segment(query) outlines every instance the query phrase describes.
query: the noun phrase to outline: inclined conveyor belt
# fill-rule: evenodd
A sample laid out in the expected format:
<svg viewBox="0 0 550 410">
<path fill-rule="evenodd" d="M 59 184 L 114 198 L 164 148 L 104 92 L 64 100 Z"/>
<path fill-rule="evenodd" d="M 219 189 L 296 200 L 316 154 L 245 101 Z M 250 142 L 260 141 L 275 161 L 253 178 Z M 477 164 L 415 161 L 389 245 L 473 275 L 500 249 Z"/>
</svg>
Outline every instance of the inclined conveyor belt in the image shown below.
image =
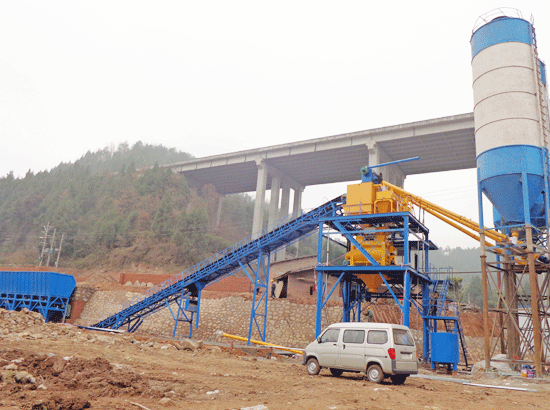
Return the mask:
<svg viewBox="0 0 550 410">
<path fill-rule="evenodd" d="M 268 254 L 292 243 L 317 229 L 322 220 L 341 215 L 343 203 L 342 198 L 338 197 L 290 221 L 281 221 L 272 229 L 263 231 L 261 236 L 256 239 L 248 239 L 240 242 L 220 252 L 141 294 L 124 304 L 121 311 L 97 323 L 92 327 L 117 329 L 124 325 L 130 327 L 133 322 L 139 322 L 145 317 L 158 311 L 187 293 L 195 294 L 207 285 L 234 273 L 243 266 L 255 260 L 262 254 Z"/>
</svg>

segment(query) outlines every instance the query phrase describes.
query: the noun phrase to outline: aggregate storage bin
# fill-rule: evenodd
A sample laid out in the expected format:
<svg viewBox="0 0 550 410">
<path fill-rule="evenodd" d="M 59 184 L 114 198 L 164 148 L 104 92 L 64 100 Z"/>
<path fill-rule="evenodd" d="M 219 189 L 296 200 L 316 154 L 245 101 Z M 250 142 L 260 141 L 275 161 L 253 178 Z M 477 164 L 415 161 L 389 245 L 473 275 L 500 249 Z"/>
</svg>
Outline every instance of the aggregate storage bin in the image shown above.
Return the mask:
<svg viewBox="0 0 550 410">
<path fill-rule="evenodd" d="M 20 310 L 24 308 L 41 313 L 47 321 L 52 320 L 61 320 L 64 316 L 69 303 L 69 299 L 76 286 L 76 282 L 74 276 L 55 272 L 22 272 L 0 271 L 0 307 L 10 310 Z"/>
</svg>

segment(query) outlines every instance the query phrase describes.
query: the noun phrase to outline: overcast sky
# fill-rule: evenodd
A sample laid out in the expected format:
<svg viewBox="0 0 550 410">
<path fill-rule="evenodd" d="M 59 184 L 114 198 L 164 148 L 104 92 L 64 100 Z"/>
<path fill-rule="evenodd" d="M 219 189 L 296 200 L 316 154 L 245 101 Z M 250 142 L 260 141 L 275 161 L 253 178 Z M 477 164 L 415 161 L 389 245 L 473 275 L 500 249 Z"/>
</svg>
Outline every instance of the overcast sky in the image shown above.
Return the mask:
<svg viewBox="0 0 550 410">
<path fill-rule="evenodd" d="M 0 5 L 0 176 L 13 172 L 17 176 L 49 169 L 63 162 L 73 162 L 89 151 L 140 141 L 172 147 L 200 157 L 470 112 L 473 108 L 469 40 L 478 16 L 502 5 L 498 2 L 481 0 L 457 2 L 435 1 L 275 1 L 4 1 Z M 475 171 L 464 171 L 441 175 L 409 176 L 405 188 L 477 220 Z M 541 59 L 550 61 L 550 1 L 518 1 L 516 5 L 528 20 L 533 14 Z M 335 187 L 308 187 L 304 194 L 304 207 L 312 207 L 345 191 L 345 183 Z M 442 246 L 476 246 L 451 231 L 432 227 L 434 239 Z"/>
</svg>

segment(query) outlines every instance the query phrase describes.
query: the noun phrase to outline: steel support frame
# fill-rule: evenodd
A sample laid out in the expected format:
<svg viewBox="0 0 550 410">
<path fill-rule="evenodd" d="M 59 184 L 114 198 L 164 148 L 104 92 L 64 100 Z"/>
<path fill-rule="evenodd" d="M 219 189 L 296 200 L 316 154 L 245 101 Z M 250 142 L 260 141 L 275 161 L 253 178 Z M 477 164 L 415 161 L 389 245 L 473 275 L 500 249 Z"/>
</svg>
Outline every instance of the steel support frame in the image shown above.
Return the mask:
<svg viewBox="0 0 550 410">
<path fill-rule="evenodd" d="M 269 273 L 271 260 L 270 253 L 260 250 L 254 267 L 249 263 L 245 264 L 238 262 L 241 268 L 254 285 L 253 296 L 250 318 L 247 344 L 250 345 L 254 327 L 260 336 L 261 341 L 266 342 L 267 320 L 269 292 L 270 286 Z"/>
<path fill-rule="evenodd" d="M 542 261 L 540 257 L 548 257 L 548 193 L 545 193 L 545 207 L 546 211 L 544 228 L 538 229 L 531 225 L 528 195 L 529 189 L 526 169 L 522 163 L 522 174 L 521 178 L 524 209 L 523 213 L 525 223 L 502 228 L 508 235 L 511 228 L 524 232 L 524 237 L 516 244 L 510 243 L 488 247 L 485 241 L 485 233 L 483 213 L 482 191 L 478 183 L 478 200 L 480 224 L 482 282 L 483 300 L 484 352 L 485 368 L 489 370 L 491 357 L 498 351 L 506 353 L 509 363 L 530 362 L 534 365 L 537 377 L 543 375 L 543 364 L 548 365 L 550 353 L 550 302 L 548 296 L 548 277 L 550 273 L 550 266 Z M 497 308 L 489 309 L 489 298 L 492 291 L 497 293 Z M 497 262 L 487 262 L 487 252 L 497 255 Z M 497 316 L 491 321 L 489 311 L 495 312 Z M 537 279 L 541 273 L 544 280 Z M 528 278 L 528 287 L 523 286 Z M 506 327 L 498 326 L 502 322 Z M 545 187 L 549 184 L 545 180 Z"/>
<path fill-rule="evenodd" d="M 38 295 L 18 294 L 4 293 L 0 295 L 0 308 L 4 308 L 8 310 L 20 310 L 24 308 L 38 312 L 43 316 L 46 322 L 49 320 L 50 312 L 63 312 L 63 319 L 65 318 L 67 309 L 69 302 L 69 297 L 65 297 L 45 295 Z"/>
<path fill-rule="evenodd" d="M 177 307 L 176 314 L 172 309 L 171 304 L 166 300 L 166 304 L 175 322 L 172 337 L 176 339 L 178 326 L 179 322 L 185 322 L 189 324 L 189 331 L 188 335 L 180 335 L 184 337 L 192 338 L 193 328 L 193 323 L 197 329 L 199 325 L 199 318 L 201 294 L 201 290 L 198 291 L 198 295 L 194 297 L 186 290 L 184 290 L 179 298 L 175 302 Z"/>
<path fill-rule="evenodd" d="M 327 283 L 328 276 L 322 272 L 316 271 L 317 279 L 317 289 L 316 312 L 316 320 L 315 337 L 319 336 L 321 332 L 322 328 L 322 311 L 325 307 L 328 301 L 341 282 L 344 277 L 345 273 L 343 272 L 338 276 L 336 281 L 330 290 L 328 288 L 328 281 Z"/>
<path fill-rule="evenodd" d="M 368 272 L 379 275 L 402 312 L 403 316 L 403 323 L 408 326 L 410 319 L 411 290 L 413 275 L 417 276 L 422 287 L 423 295 L 429 295 L 430 278 L 411 266 L 409 233 L 417 236 L 420 242 L 424 243 L 424 272 L 429 265 L 429 249 L 428 230 L 415 219 L 418 232 L 411 232 L 410 218 L 414 218 L 408 213 L 394 213 L 392 214 L 373 214 L 357 216 L 341 216 L 321 221 L 319 225 L 318 236 L 318 261 L 316 270 L 317 280 L 316 328 L 315 333 L 317 338 L 323 328 L 322 317 L 322 310 L 338 285 L 341 285 L 343 308 L 342 322 L 351 321 L 352 311 L 357 310 L 355 317 L 356 321 L 360 321 L 361 303 L 364 295 L 359 290 L 353 293 L 351 288 L 358 283 L 355 274 Z M 370 224 L 369 220 L 380 220 L 384 218 L 401 222 L 403 226 L 396 228 L 389 228 L 381 229 L 402 234 L 404 247 L 403 262 L 402 266 L 381 266 L 358 242 L 353 235 L 373 233 L 373 227 L 355 226 L 349 230 L 345 222 L 359 219 L 363 220 L 363 224 Z M 322 263 L 322 239 L 324 235 L 337 234 L 342 235 L 352 243 L 364 255 L 371 265 L 367 266 L 328 266 Z M 402 287 L 403 301 L 400 300 L 385 276 L 389 271 L 393 277 L 398 276 L 402 278 L 400 282 Z M 336 282 L 327 294 L 327 275 L 337 276 Z M 429 328 L 427 328 L 427 321 L 423 321 L 424 327 L 424 340 L 429 340 Z M 335 229 L 335 231 L 322 233 L 325 222 Z M 415 304 L 421 316 L 425 316 L 421 310 L 422 308 Z"/>
</svg>

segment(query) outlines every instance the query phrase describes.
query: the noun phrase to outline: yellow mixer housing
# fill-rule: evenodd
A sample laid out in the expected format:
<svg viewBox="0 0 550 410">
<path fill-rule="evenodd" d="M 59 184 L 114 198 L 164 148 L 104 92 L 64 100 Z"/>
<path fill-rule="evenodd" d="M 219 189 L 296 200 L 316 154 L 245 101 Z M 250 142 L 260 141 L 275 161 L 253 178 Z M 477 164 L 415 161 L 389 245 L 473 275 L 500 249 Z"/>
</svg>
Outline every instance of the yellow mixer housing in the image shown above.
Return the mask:
<svg viewBox="0 0 550 410">
<path fill-rule="evenodd" d="M 358 184 L 348 185 L 346 198 L 345 213 L 349 215 L 400 212 L 408 212 L 410 208 L 410 198 L 402 197 L 386 186 L 372 182 L 365 182 Z M 382 266 L 394 265 L 397 251 L 388 232 L 374 232 L 374 234 L 354 237 L 357 241 L 369 254 L 375 260 Z M 356 246 L 352 245 L 350 251 L 344 255 L 350 266 L 367 266 L 372 265 L 366 257 Z M 364 282 L 370 292 L 376 292 L 383 282 L 381 275 L 365 274 L 357 274 L 358 278 Z M 368 225 L 362 227 L 368 230 Z"/>
</svg>

